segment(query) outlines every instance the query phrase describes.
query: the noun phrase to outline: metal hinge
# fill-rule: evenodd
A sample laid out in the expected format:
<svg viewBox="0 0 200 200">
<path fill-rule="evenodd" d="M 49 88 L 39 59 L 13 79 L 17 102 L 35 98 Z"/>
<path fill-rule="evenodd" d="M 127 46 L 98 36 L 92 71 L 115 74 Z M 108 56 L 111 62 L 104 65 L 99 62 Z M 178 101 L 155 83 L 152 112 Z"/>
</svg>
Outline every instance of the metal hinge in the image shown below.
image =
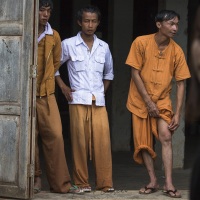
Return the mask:
<svg viewBox="0 0 200 200">
<path fill-rule="evenodd" d="M 31 78 L 36 78 L 37 72 L 37 65 L 31 65 L 31 73 L 30 71 L 31 75 Z"/>
<path fill-rule="evenodd" d="M 28 170 L 27 168 L 28 172 L 28 177 L 33 177 L 34 175 L 34 164 L 28 164 Z"/>
</svg>

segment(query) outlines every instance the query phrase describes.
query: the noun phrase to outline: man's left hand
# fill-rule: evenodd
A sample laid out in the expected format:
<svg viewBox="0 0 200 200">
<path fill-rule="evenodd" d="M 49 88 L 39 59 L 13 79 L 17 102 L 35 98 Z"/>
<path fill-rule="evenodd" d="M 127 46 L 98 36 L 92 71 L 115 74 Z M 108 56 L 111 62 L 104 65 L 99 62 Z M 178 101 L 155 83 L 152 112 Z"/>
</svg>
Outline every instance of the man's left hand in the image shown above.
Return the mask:
<svg viewBox="0 0 200 200">
<path fill-rule="evenodd" d="M 178 126 L 179 128 L 180 120 L 180 116 L 175 114 L 173 117 L 171 122 L 168 127 L 171 132 L 172 130 L 172 132 L 176 130 L 177 130 Z"/>
</svg>

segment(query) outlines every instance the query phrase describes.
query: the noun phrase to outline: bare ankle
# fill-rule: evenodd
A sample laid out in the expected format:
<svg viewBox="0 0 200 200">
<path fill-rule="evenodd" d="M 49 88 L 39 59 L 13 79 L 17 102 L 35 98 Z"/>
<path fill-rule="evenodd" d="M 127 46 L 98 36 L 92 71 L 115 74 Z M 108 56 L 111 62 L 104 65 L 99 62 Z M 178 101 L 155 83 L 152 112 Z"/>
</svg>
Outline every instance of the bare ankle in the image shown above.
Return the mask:
<svg viewBox="0 0 200 200">
<path fill-rule="evenodd" d="M 34 186 L 42 187 L 41 186 L 41 177 L 37 176 L 34 178 Z"/>
</svg>

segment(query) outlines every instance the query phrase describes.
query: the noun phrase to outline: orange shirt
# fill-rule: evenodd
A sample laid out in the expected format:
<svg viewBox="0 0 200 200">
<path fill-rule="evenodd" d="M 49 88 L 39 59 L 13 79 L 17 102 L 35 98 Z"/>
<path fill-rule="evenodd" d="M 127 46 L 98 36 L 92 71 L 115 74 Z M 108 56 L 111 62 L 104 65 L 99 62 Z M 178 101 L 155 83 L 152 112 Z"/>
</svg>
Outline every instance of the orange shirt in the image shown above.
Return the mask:
<svg viewBox="0 0 200 200">
<path fill-rule="evenodd" d="M 187 65 L 183 51 L 180 46 L 171 39 L 168 45 L 164 51 L 160 52 L 154 38 L 155 34 L 150 34 L 152 35 L 148 35 L 137 37 L 133 42 L 129 54 L 126 61 L 126 64 L 140 71 L 140 75 L 143 81 L 145 87 L 148 93 L 152 100 L 156 103 L 159 110 L 166 109 L 172 112 L 172 107 L 170 98 L 170 94 L 172 86 L 171 84 L 173 76 L 177 82 L 178 81 L 186 79 L 190 77 L 190 73 Z M 138 116 L 142 118 L 146 118 L 148 113 L 146 106 L 136 87 L 134 83 L 131 78 L 130 88 L 128 96 L 127 105 L 128 110 Z"/>
<path fill-rule="evenodd" d="M 49 96 L 49 95 L 54 93 L 55 91 L 55 72 L 59 69 L 60 65 L 61 53 L 61 42 L 60 37 L 57 31 L 53 30 L 53 35 L 50 35 L 46 34 L 44 38 L 39 42 L 38 47 L 38 59 L 37 80 L 37 92 L 36 96 L 41 96 L 39 97 L 45 96 Z"/>
<path fill-rule="evenodd" d="M 40 91 L 45 91 L 45 85 L 40 83 L 42 82 L 42 80 L 44 76 L 45 69 L 44 65 L 45 67 L 45 38 L 43 38 L 38 44 L 38 60 L 37 75 L 37 96 L 40 96 Z"/>
</svg>

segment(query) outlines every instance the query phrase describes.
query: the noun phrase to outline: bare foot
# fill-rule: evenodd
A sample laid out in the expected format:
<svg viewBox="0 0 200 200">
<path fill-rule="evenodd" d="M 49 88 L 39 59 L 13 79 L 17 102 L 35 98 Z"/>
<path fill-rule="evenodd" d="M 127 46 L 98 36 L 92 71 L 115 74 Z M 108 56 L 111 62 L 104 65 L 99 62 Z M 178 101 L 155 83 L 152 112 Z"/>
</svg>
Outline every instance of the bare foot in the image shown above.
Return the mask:
<svg viewBox="0 0 200 200">
<path fill-rule="evenodd" d="M 41 178 L 37 176 L 36 178 L 35 176 L 34 183 L 34 193 L 39 193 L 41 190 Z"/>
<path fill-rule="evenodd" d="M 142 194 L 148 194 L 153 193 L 159 190 L 159 186 L 156 182 L 156 184 L 149 183 L 149 184 L 139 190 L 139 193 Z"/>
<path fill-rule="evenodd" d="M 177 198 L 181 198 L 181 196 L 182 196 L 180 192 L 176 189 L 175 188 L 172 184 L 171 187 L 167 187 L 165 184 L 163 188 L 163 193 L 168 196 L 170 197 Z"/>
</svg>

